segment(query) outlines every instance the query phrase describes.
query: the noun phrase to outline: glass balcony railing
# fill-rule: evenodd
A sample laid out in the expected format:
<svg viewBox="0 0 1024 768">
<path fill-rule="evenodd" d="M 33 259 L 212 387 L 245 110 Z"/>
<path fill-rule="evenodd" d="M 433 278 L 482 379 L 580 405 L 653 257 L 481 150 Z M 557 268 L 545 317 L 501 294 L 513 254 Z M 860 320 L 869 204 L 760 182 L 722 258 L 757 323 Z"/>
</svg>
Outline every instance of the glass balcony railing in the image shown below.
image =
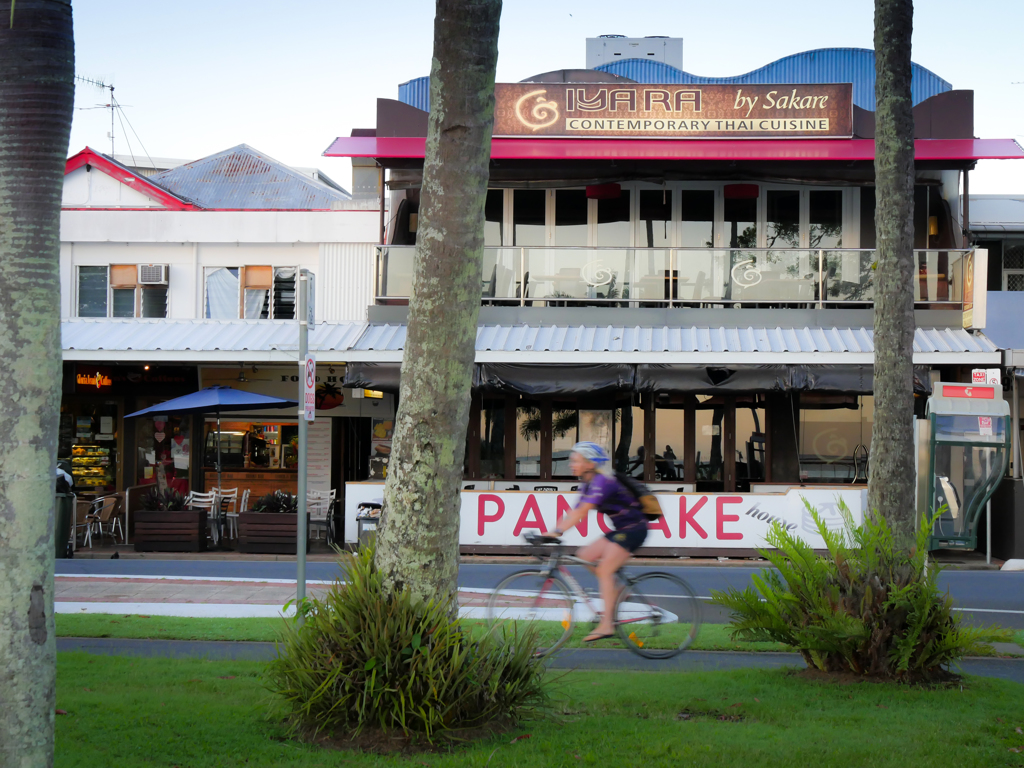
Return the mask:
<svg viewBox="0 0 1024 768">
<path fill-rule="evenodd" d="M 875 251 L 854 249 L 752 249 L 499 247 L 485 248 L 480 299 L 489 304 L 531 306 L 696 306 L 719 305 L 870 305 L 874 299 Z M 914 279 L 915 302 L 934 304 L 961 304 L 965 250 L 923 250 L 914 252 L 916 275 Z M 411 294 L 415 246 L 378 246 L 376 252 L 376 298 L 378 303 L 405 303 Z"/>
</svg>

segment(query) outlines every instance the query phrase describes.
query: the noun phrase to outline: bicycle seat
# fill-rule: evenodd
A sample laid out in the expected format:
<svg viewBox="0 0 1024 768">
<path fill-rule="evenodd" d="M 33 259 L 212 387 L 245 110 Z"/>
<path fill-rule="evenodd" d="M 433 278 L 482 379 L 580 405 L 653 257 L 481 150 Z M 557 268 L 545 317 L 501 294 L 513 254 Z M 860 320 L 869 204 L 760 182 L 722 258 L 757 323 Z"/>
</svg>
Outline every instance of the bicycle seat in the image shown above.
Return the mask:
<svg viewBox="0 0 1024 768">
<path fill-rule="evenodd" d="M 523 534 L 524 540 L 533 545 L 556 545 L 561 544 L 561 538 L 554 538 L 530 532 Z"/>
</svg>

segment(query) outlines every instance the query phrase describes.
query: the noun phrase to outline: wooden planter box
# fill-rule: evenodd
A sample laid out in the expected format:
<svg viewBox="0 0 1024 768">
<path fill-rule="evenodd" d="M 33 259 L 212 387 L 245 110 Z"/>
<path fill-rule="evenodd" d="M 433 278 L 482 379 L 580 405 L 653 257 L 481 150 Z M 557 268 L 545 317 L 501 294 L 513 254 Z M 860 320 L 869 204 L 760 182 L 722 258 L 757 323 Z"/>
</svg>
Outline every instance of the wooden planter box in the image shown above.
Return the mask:
<svg viewBox="0 0 1024 768">
<path fill-rule="evenodd" d="M 262 554 L 296 554 L 297 522 L 298 518 L 297 514 L 287 513 L 267 513 L 245 512 L 238 515 L 238 551 L 243 553 Z M 308 548 L 309 517 L 307 514 L 307 552 Z"/>
<path fill-rule="evenodd" d="M 207 511 L 137 511 L 133 513 L 134 525 L 134 547 L 136 551 L 179 552 L 183 551 L 196 552 L 206 550 L 207 524 Z"/>
</svg>

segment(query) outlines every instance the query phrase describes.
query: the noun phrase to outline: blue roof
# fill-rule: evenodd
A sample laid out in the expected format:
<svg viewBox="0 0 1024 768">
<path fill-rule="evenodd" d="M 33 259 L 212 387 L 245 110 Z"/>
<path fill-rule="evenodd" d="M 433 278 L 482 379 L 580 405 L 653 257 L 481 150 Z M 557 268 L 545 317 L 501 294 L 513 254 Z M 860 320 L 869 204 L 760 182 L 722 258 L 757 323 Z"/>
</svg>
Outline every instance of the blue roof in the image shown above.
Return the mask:
<svg viewBox="0 0 1024 768">
<path fill-rule="evenodd" d="M 790 55 L 745 74 L 729 77 L 709 77 L 694 75 L 667 64 L 646 59 L 625 59 L 598 66 L 596 69 L 644 83 L 716 84 L 776 84 L 853 83 L 853 104 L 867 110 L 875 111 L 875 66 L 873 49 L 856 48 L 824 48 Z M 911 93 L 914 106 L 935 94 L 952 90 L 952 85 L 929 70 L 913 63 Z M 429 76 L 408 81 L 399 86 L 399 100 L 429 112 Z"/>
</svg>

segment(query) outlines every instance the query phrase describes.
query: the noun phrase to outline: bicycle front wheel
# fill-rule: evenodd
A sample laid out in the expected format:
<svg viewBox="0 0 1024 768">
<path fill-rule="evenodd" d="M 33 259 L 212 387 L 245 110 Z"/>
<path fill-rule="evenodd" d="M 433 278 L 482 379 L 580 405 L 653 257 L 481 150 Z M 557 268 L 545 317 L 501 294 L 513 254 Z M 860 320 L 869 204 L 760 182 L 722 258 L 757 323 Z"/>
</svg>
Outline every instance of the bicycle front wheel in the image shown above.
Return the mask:
<svg viewBox="0 0 1024 768">
<path fill-rule="evenodd" d="M 652 572 L 641 575 L 622 589 L 616 604 L 616 630 L 620 638 L 630 650 L 646 658 L 659 659 L 670 658 L 690 647 L 698 635 L 701 623 L 699 600 L 686 582 L 670 573 Z"/>
<path fill-rule="evenodd" d="M 538 570 L 529 570 L 516 573 L 501 581 L 488 600 L 487 615 L 493 630 L 499 626 L 520 633 L 528 626 L 536 629 L 539 634 L 541 655 L 547 656 L 561 648 L 572 633 L 574 625 L 573 607 L 575 602 L 568 587 L 560 577 Z"/>
</svg>

